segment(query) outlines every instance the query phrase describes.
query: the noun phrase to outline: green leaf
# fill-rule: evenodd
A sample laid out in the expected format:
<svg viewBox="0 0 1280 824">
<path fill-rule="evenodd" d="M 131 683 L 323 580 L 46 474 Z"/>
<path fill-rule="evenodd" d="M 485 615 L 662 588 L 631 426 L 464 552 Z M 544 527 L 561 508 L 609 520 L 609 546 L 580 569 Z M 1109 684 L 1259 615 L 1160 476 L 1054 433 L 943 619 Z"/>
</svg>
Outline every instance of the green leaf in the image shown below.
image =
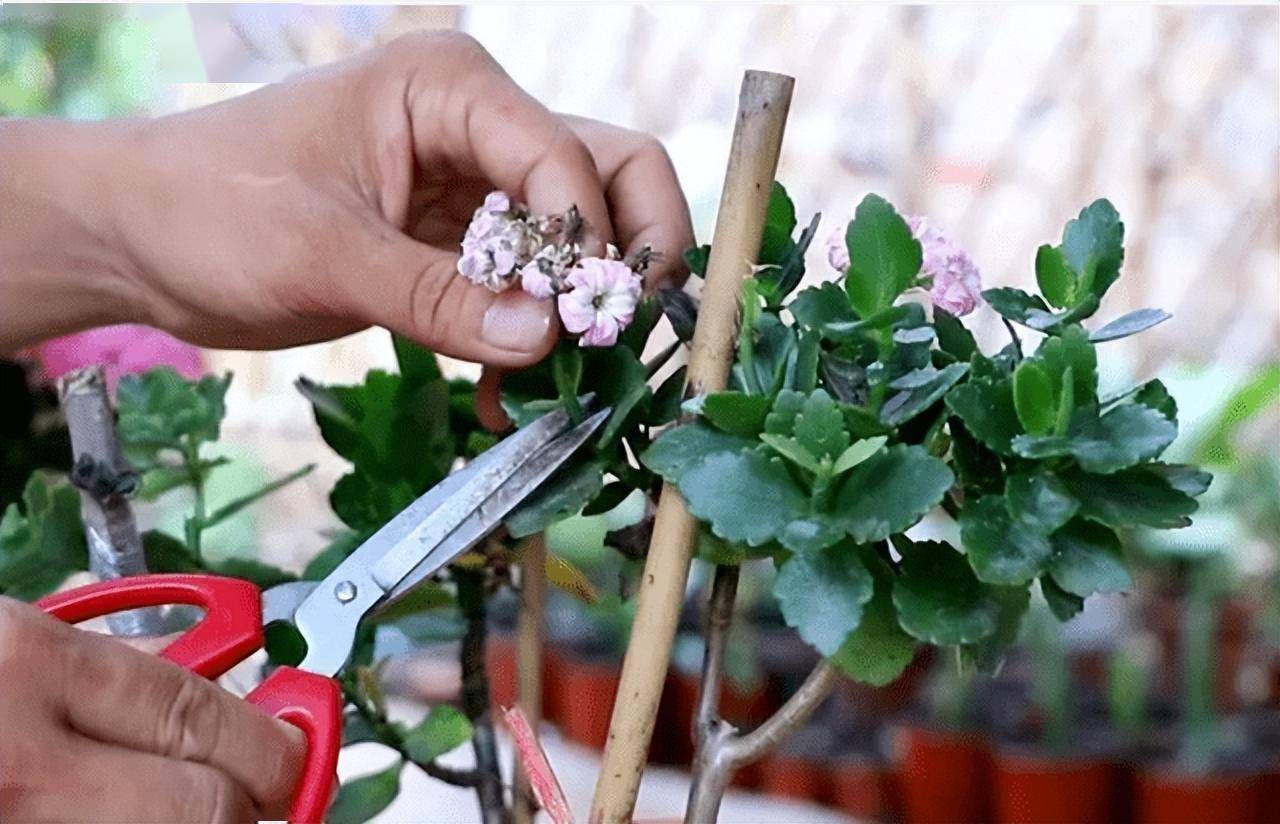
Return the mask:
<svg viewBox="0 0 1280 824">
<path fill-rule="evenodd" d="M 1051 611 L 1060 621 L 1067 621 L 1079 614 L 1084 609 L 1084 598 L 1067 592 L 1055 583 L 1050 576 L 1046 575 L 1039 579 L 1042 594 Z"/>
<path fill-rule="evenodd" d="M 642 408 L 642 402 L 652 394 L 647 384 L 646 370 L 636 354 L 628 347 L 619 346 L 608 349 L 592 349 L 584 361 L 584 374 L 587 379 L 582 389 L 595 390 L 599 406 L 611 406 L 613 411 L 597 439 L 597 443 L 602 449 L 615 443 L 624 426 L 632 420 L 634 411 Z"/>
<path fill-rule="evenodd" d="M 742 563 L 747 557 L 746 549 L 742 545 L 731 543 L 720 538 L 704 528 L 699 528 L 695 550 L 696 557 L 707 563 L 728 566 L 736 566 Z"/>
<path fill-rule="evenodd" d="M 1069 523 L 1053 536 L 1054 551 L 1049 571 L 1055 583 L 1068 593 L 1082 597 L 1098 592 L 1120 592 L 1130 590 L 1133 582 L 1124 559 L 1119 538 L 1112 529 L 1089 520 L 1078 519 Z"/>
<path fill-rule="evenodd" d="M 582 410 L 578 398 L 583 369 L 583 359 L 581 350 L 578 346 L 565 342 L 555 349 L 551 357 L 551 368 L 553 380 L 561 402 L 574 418 L 575 422 L 582 417 Z"/>
<path fill-rule="evenodd" d="M 977 579 L 965 558 L 945 542 L 913 542 L 904 553 L 893 591 L 893 601 L 902 629 L 917 639 L 936 645 L 974 644 L 992 635 L 997 630 L 998 606 L 987 588 Z"/>
<path fill-rule="evenodd" d="M 786 623 L 797 630 L 798 634 L 825 656 L 835 654 L 861 620 L 863 606 L 872 596 L 875 587 L 872 577 L 851 547 L 845 543 L 815 552 L 794 554 L 779 567 L 774 592 Z"/>
<path fill-rule="evenodd" d="M 289 583 L 298 580 L 294 574 L 256 559 L 231 557 L 225 559 L 208 563 L 207 566 L 210 571 L 216 574 L 250 581 L 263 590 L 283 583 Z"/>
<path fill-rule="evenodd" d="M 807 471 L 817 474 L 822 472 L 822 467 L 818 459 L 795 439 L 780 435 L 765 432 L 760 434 L 760 439 L 779 454 Z"/>
<path fill-rule="evenodd" d="M 891 306 L 898 295 L 911 286 L 920 270 L 922 255 L 921 244 L 912 236 L 909 226 L 887 201 L 875 195 L 867 195 L 860 203 L 846 231 L 846 240 L 851 262 L 844 282 L 852 305 L 861 316 L 866 317 Z"/>
<path fill-rule="evenodd" d="M 1196 499 L 1174 483 L 1174 479 L 1183 480 L 1188 476 L 1176 475 L 1171 480 L 1158 465 L 1136 467 L 1107 475 L 1094 475 L 1077 470 L 1063 471 L 1059 476 L 1069 492 L 1080 504 L 1079 515 L 1116 528 L 1126 529 L 1137 526 L 1148 526 L 1156 528 L 1178 528 L 1190 524 L 1189 516 L 1197 509 Z"/>
<path fill-rule="evenodd" d="M 343 717 L 343 727 L 342 738 L 343 746 L 350 746 L 359 743 L 375 742 L 379 740 L 377 734 L 365 718 L 357 711 L 353 709 L 347 711 Z"/>
<path fill-rule="evenodd" d="M 907 529 L 940 502 L 954 481 L 954 476 L 945 463 L 927 453 L 922 447 L 899 444 L 875 453 L 852 470 L 836 495 L 832 515 L 858 543 L 868 543 L 884 539 Z"/>
<path fill-rule="evenodd" d="M 832 468 L 832 473 L 836 475 L 842 474 L 857 466 L 878 452 L 887 442 L 887 436 L 878 436 L 871 438 L 859 440 L 850 445 L 837 459 Z"/>
<path fill-rule="evenodd" d="M 915 371 L 894 381 L 890 386 L 902 390 L 888 399 L 881 409 L 880 420 L 890 426 L 899 426 L 934 405 L 968 372 L 968 363 L 953 363 L 940 370 L 929 367 Z"/>
<path fill-rule="evenodd" d="M 1104 325 L 1090 334 L 1089 338 L 1091 342 L 1098 343 L 1119 339 L 1139 333 L 1155 326 L 1171 318 L 1171 314 L 1159 309 L 1145 308 L 1130 312 Z"/>
<path fill-rule="evenodd" d="M 1005 318 L 1023 323 L 1038 313 L 1049 314 L 1049 308 L 1041 298 L 1019 289 L 1007 287 L 984 290 L 982 296 L 992 309 Z"/>
<path fill-rule="evenodd" d="M 787 307 L 799 326 L 814 330 L 821 330 L 829 324 L 836 323 L 852 324 L 859 320 L 850 303 L 848 295 L 835 283 L 828 281 L 816 286 L 809 287 L 799 292 Z"/>
<path fill-rule="evenodd" d="M 1036 361 L 1028 359 L 1019 364 L 1014 373 L 1013 384 L 1013 394 L 1016 413 L 1023 428 L 1032 435 L 1044 435 L 1053 431 L 1057 414 L 1057 403 L 1052 382 L 1046 370 Z"/>
<path fill-rule="evenodd" d="M 815 236 L 819 225 L 821 214 L 815 214 L 796 240 L 785 251 L 779 265 L 759 274 L 757 278 L 770 281 L 771 305 L 775 307 L 798 286 L 805 273 L 805 255 Z"/>
<path fill-rule="evenodd" d="M 1072 456 L 1085 471 L 1101 474 L 1109 474 L 1155 458 L 1174 440 L 1177 432 L 1176 424 L 1151 408 L 1137 404 L 1128 404 L 1116 408 L 1101 416 L 1086 414 L 1077 415 L 1066 436 L 1046 436 L 1020 435 L 1013 439 L 1013 450 L 1022 457 L 1036 459 Z"/>
<path fill-rule="evenodd" d="M 705 277 L 707 264 L 709 260 L 711 248 L 709 244 L 703 244 L 705 245 L 690 247 L 683 252 L 683 259 L 693 274 L 699 277 Z"/>
<path fill-rule="evenodd" d="M 432 581 L 424 581 L 416 586 L 399 600 L 389 606 L 381 607 L 377 613 L 368 619 L 371 623 L 378 624 L 393 622 L 409 616 L 456 606 L 456 598 L 452 592 L 441 585 Z"/>
<path fill-rule="evenodd" d="M 601 491 L 582 511 L 583 516 L 591 516 L 610 512 L 618 506 L 636 490 L 628 483 L 620 481 L 615 481 L 605 485 Z"/>
<path fill-rule="evenodd" d="M 846 537 L 842 525 L 822 513 L 813 513 L 788 523 L 776 539 L 786 548 L 796 553 L 816 553 L 828 548 Z"/>
<path fill-rule="evenodd" d="M 430 762 L 469 741 L 472 736 L 472 725 L 467 716 L 454 707 L 444 704 L 433 706 L 424 719 L 404 736 L 403 741 L 406 753 L 416 762 L 423 763 Z"/>
<path fill-rule="evenodd" d="M 717 535 L 727 540 L 757 546 L 774 539 L 790 522 L 805 514 L 808 497 L 796 484 L 781 461 L 756 451 L 716 453 L 693 465 L 679 478 L 679 487 L 692 514 L 708 523 Z"/>
<path fill-rule="evenodd" d="M 65 482 L 55 482 L 43 473 L 37 472 L 26 481 L 21 504 L 11 503 L 0 520 L 0 593 L 22 600 L 33 601 L 55 590 L 71 572 L 88 569 L 88 556 L 80 513 L 80 496 L 78 491 Z"/>
<path fill-rule="evenodd" d="M 580 512 L 586 504 L 599 494 L 603 486 L 603 465 L 598 459 L 568 466 L 558 471 L 506 517 L 504 521 L 510 535 L 516 539 L 541 532 L 551 524 Z"/>
<path fill-rule="evenodd" d="M 772 409 L 765 419 L 765 431 L 772 434 L 788 436 L 793 435 L 797 415 L 803 410 L 808 396 L 795 390 L 782 390 L 774 400 Z"/>
<path fill-rule="evenodd" d="M 979 671 L 990 674 L 998 672 L 1010 647 L 1017 642 L 1023 619 L 1030 605 L 1030 592 L 1026 586 L 994 586 L 987 589 L 997 606 L 996 630 L 991 636 L 967 648 Z"/>
<path fill-rule="evenodd" d="M 1079 504 L 1070 494 L 1066 486 L 1055 476 L 1047 472 L 1029 472 L 1009 475 L 1005 483 L 1005 499 L 1010 515 L 1016 520 L 1046 535 L 1050 535 L 1068 522 L 1077 512 Z"/>
<path fill-rule="evenodd" d="M 978 500 L 967 503 L 960 515 L 962 542 L 977 578 L 986 583 L 1004 585 L 1025 584 L 1042 572 L 1053 550 L 1048 534 L 1020 519 L 1016 520 L 1012 517 L 1005 499 L 1001 496 L 986 496 Z"/>
<path fill-rule="evenodd" d="M 940 349 L 954 357 L 959 361 L 967 363 L 978 350 L 977 344 L 972 334 L 957 317 L 940 308 L 934 306 L 934 325 Z"/>
<path fill-rule="evenodd" d="M 772 407 L 770 397 L 763 395 L 750 395 L 733 391 L 709 393 L 704 399 L 701 415 L 724 432 L 751 439 L 763 430 L 766 416 Z"/>
<path fill-rule="evenodd" d="M 1040 361 L 1052 379 L 1055 396 L 1061 395 L 1064 377 L 1070 368 L 1072 377 L 1074 402 L 1077 406 L 1091 404 L 1096 400 L 1097 388 L 1097 367 L 1096 352 L 1084 329 L 1076 324 L 1062 328 L 1058 336 L 1045 338 L 1037 351 L 1036 360 Z"/>
<path fill-rule="evenodd" d="M 820 332 L 805 329 L 798 337 L 794 367 L 787 385 L 800 392 L 810 393 L 817 389 L 819 364 L 822 353 Z"/>
<path fill-rule="evenodd" d="M 397 761 L 393 766 L 383 771 L 358 778 L 342 784 L 332 805 L 329 809 L 325 819 L 331 824 L 363 824 L 383 811 L 393 802 L 400 792 L 400 774 L 405 762 Z"/>
<path fill-rule="evenodd" d="M 1053 424 L 1052 433 L 1056 435 L 1065 435 L 1069 429 L 1074 414 L 1075 404 L 1075 390 L 1074 371 L 1073 367 L 1068 366 L 1061 376 L 1061 386 L 1058 394 L 1057 409 Z"/>
<path fill-rule="evenodd" d="M 687 366 L 681 366 L 663 381 L 653 395 L 646 422 L 650 426 L 663 426 L 675 420 L 679 415 L 684 396 L 687 370 Z"/>
<path fill-rule="evenodd" d="M 971 377 L 964 383 L 953 388 L 946 396 L 946 405 L 964 424 L 966 430 L 978 440 L 996 452 L 1005 455 L 1013 454 L 1012 440 L 1021 434 L 1022 429 L 1018 419 L 1014 402 L 1013 381 L 1007 378 L 995 381 L 974 376 L 971 368 Z"/>
<path fill-rule="evenodd" d="M 1004 471 L 999 456 L 974 438 L 959 419 L 952 418 L 949 423 L 952 446 L 952 457 L 955 471 L 966 490 L 982 493 L 1002 491 L 1004 482 Z"/>
<path fill-rule="evenodd" d="M 1041 292 L 1049 303 L 1058 308 L 1067 308 L 1075 303 L 1076 275 L 1067 264 L 1059 248 L 1043 244 L 1037 251 L 1035 262 L 1036 277 Z"/>
<path fill-rule="evenodd" d="M 917 643 L 899 624 L 893 601 L 894 571 L 869 548 L 864 547 L 858 552 L 874 580 L 874 593 L 863 607 L 861 620 L 830 660 L 848 676 L 858 681 L 875 686 L 883 686 L 892 682 L 903 672 L 914 657 Z"/>
<path fill-rule="evenodd" d="M 695 330 L 698 308 L 692 296 L 682 289 L 676 288 L 665 288 L 658 290 L 657 296 L 663 312 L 667 318 L 678 340 L 687 343 L 691 342 Z"/>
<path fill-rule="evenodd" d="M 268 483 L 256 490 L 233 500 L 207 515 L 202 524 L 205 529 L 215 526 L 260 499 L 309 474 L 315 468 L 315 464 L 308 464 L 282 477 Z"/>
<path fill-rule="evenodd" d="M 231 379 L 230 372 L 222 377 L 206 376 L 197 381 L 188 380 L 169 367 L 158 367 L 139 375 L 128 375 L 122 378 L 116 390 L 118 416 L 117 427 L 122 447 L 130 461 L 144 469 L 155 463 L 156 453 L 162 449 L 181 449 L 184 441 L 197 444 L 217 440 L 221 422 L 225 414 L 225 395 Z"/>
<path fill-rule="evenodd" d="M 1156 463 L 1143 465 L 1142 470 L 1156 474 L 1163 478 L 1175 489 L 1189 496 L 1198 497 L 1207 491 L 1213 479 L 1212 475 L 1193 466 L 1177 464 Z"/>
<path fill-rule="evenodd" d="M 202 566 L 185 544 L 176 538 L 157 530 L 149 530 L 141 535 L 148 572 L 156 573 L 183 573 L 204 571 Z"/>
<path fill-rule="evenodd" d="M 641 456 L 641 462 L 649 469 L 671 483 L 678 483 L 681 477 L 692 467 L 710 456 L 723 453 L 736 453 L 750 448 L 751 442 L 743 438 L 719 431 L 701 422 L 696 422 L 675 427 L 664 432 Z"/>
<path fill-rule="evenodd" d="M 791 236 L 797 224 L 797 220 L 794 205 L 784 186 L 775 180 L 770 193 L 757 263 L 762 264 L 780 264 L 790 249 L 794 245 Z"/>
<path fill-rule="evenodd" d="M 383 525 L 415 500 L 414 490 L 404 480 L 388 481 L 378 481 L 358 470 L 345 475 L 338 480 L 330 494 L 330 504 L 334 512 L 345 524 L 358 532 L 371 533 Z"/>
<path fill-rule="evenodd" d="M 850 438 L 844 427 L 844 416 L 836 404 L 824 389 L 816 389 L 807 398 L 792 420 L 792 431 L 797 442 L 817 458 L 834 458 L 844 451 L 850 443 Z"/>
<path fill-rule="evenodd" d="M 360 533 L 345 531 L 335 536 L 323 550 L 311 559 L 305 568 L 301 576 L 302 580 L 319 581 L 326 577 L 349 555 L 361 544 L 363 539 Z"/>
<path fill-rule="evenodd" d="M 402 336 L 392 334 L 393 347 L 400 374 L 417 382 L 425 382 L 438 379 L 442 376 L 435 353 L 417 343 Z"/>
<path fill-rule="evenodd" d="M 1118 277 L 1124 255 L 1123 242 L 1123 225 L 1116 210 L 1107 199 L 1098 199 L 1081 211 L 1077 218 L 1068 222 L 1064 229 L 1061 250 L 1063 259 L 1079 276 L 1079 290 L 1100 299 Z"/>
<path fill-rule="evenodd" d="M 1177 412 L 1176 402 L 1162 382 L 1158 380 L 1151 380 L 1141 386 L 1133 396 L 1133 402 L 1154 409 L 1172 422 L 1176 422 Z"/>
</svg>

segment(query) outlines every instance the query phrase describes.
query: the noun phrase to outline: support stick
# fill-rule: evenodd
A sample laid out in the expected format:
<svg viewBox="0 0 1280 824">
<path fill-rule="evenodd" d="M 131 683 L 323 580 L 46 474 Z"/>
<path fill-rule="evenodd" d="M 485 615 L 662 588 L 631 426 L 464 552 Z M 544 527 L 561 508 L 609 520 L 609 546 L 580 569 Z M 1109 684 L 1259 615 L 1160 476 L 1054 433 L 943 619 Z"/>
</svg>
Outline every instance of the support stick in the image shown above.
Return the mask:
<svg viewBox="0 0 1280 824">
<path fill-rule="evenodd" d="M 543 622 L 546 588 L 546 549 L 544 536 L 539 534 L 532 537 L 524 546 L 521 555 L 521 583 L 517 631 L 517 687 L 518 703 L 536 734 L 540 725 L 542 692 Z M 513 809 L 516 824 L 533 824 L 535 808 L 527 777 L 520 764 L 517 750 L 514 775 Z"/>
<path fill-rule="evenodd" d="M 741 285 L 756 262 L 794 81 L 791 77 L 766 72 L 747 71 L 741 86 L 737 116 L 690 359 L 686 393 L 695 395 L 723 389 L 727 385 L 734 354 L 735 329 Z M 629 824 L 642 777 L 688 575 L 695 535 L 695 524 L 676 488 L 664 485 L 638 595 L 637 608 L 590 816 L 591 823 Z"/>
<path fill-rule="evenodd" d="M 95 366 L 73 371 L 58 381 L 58 390 L 72 442 L 73 464 L 72 480 L 81 491 L 81 509 L 91 571 L 102 580 L 147 573 L 145 554 L 128 496 L 138 481 L 123 457 L 117 435 L 103 367 Z M 160 608 L 145 608 L 107 616 L 108 625 L 113 634 L 126 636 L 159 635 L 166 631 Z"/>
</svg>

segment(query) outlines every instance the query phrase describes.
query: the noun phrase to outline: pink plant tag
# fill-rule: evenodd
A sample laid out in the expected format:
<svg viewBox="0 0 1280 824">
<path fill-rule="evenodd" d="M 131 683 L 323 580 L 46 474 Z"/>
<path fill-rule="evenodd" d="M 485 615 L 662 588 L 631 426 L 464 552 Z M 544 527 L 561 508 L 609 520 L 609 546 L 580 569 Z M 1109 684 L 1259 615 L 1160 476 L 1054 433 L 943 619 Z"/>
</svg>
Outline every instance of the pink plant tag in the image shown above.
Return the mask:
<svg viewBox="0 0 1280 824">
<path fill-rule="evenodd" d="M 517 706 L 502 709 L 504 719 L 512 733 L 517 750 L 536 802 L 547 814 L 554 824 L 573 824 L 573 817 L 561 786 L 532 727 L 523 711 Z"/>
</svg>

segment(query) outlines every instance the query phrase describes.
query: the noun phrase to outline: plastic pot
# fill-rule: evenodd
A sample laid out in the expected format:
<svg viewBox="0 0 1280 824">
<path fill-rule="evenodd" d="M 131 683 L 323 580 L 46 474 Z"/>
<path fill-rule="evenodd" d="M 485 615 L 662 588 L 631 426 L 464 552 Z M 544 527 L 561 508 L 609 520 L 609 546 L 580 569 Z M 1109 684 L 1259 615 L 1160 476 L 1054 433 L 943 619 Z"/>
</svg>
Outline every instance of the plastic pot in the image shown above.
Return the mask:
<svg viewBox="0 0 1280 824">
<path fill-rule="evenodd" d="M 893 796 L 893 776 L 887 765 L 876 759 L 868 757 L 844 756 L 829 763 L 828 768 L 826 801 L 833 806 L 847 813 L 856 820 L 863 821 L 891 819 L 895 806 Z"/>
<path fill-rule="evenodd" d="M 602 750 L 607 739 L 609 724 L 620 677 L 620 666 L 615 661 L 566 657 L 560 666 L 559 679 L 556 692 L 556 718 L 566 737 L 576 742 Z"/>
<path fill-rule="evenodd" d="M 804 755 L 778 752 L 766 756 L 759 763 L 759 790 L 766 794 L 821 802 L 825 796 L 826 782 L 826 772 L 822 761 Z"/>
<path fill-rule="evenodd" d="M 898 781 L 904 819 L 909 824 L 977 824 L 991 820 L 990 756 L 986 743 L 979 737 L 971 733 L 937 730 L 924 727 L 900 727 L 895 731 L 894 742 L 895 759 L 898 763 Z"/>
<path fill-rule="evenodd" d="M 1202 824 L 1206 822 L 1230 822 L 1234 824 L 1251 824 L 1264 821 L 1264 808 L 1273 815 L 1280 806 L 1280 799 L 1263 797 L 1268 788 L 1263 775 L 1191 775 L 1168 769 L 1155 768 L 1140 771 L 1136 777 L 1135 794 L 1135 821 L 1139 824 Z"/>
<path fill-rule="evenodd" d="M 489 680 L 490 702 L 493 706 L 509 707 L 515 704 L 517 696 L 516 663 L 516 646 L 513 636 L 490 636 L 486 642 L 486 672 Z"/>
<path fill-rule="evenodd" d="M 1056 758 L 1032 751 L 1001 749 L 994 754 L 992 774 L 995 820 L 1007 824 L 1032 824 L 1040 822 L 1057 821 L 1085 824 L 1115 821 L 1119 771 L 1111 763 L 1095 758 Z"/>
</svg>

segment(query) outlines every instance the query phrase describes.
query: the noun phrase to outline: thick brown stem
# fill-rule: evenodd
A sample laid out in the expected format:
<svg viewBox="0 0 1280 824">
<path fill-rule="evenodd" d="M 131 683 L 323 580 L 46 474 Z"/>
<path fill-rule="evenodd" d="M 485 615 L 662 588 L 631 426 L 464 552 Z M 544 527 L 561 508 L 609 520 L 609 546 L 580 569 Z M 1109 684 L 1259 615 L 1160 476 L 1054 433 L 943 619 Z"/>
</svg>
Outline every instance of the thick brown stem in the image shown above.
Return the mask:
<svg viewBox="0 0 1280 824">
<path fill-rule="evenodd" d="M 764 72 L 747 71 L 741 88 L 736 125 L 690 355 L 686 391 L 697 395 L 726 387 L 734 354 L 734 338 L 741 287 L 757 257 L 794 81 L 790 77 Z M 661 693 L 665 681 L 696 535 L 694 522 L 676 488 L 663 487 L 637 598 L 637 607 L 590 815 L 590 822 L 630 823 L 645 765 Z"/>
<path fill-rule="evenodd" d="M 541 716 L 543 637 L 543 622 L 546 588 L 546 550 L 544 538 L 539 534 L 530 539 L 524 546 L 521 556 L 520 602 L 517 629 L 517 685 L 518 703 L 536 734 L 539 727 Z M 531 824 L 535 811 L 535 805 L 526 774 L 519 762 L 518 751 L 515 757 L 513 803 L 515 824 Z"/>
<path fill-rule="evenodd" d="M 58 383 L 59 395 L 70 433 L 74 462 L 71 480 L 81 489 L 81 509 L 91 571 L 103 580 L 147 573 L 144 550 L 128 496 L 137 485 L 138 478 L 124 460 L 118 439 L 103 367 L 95 366 L 75 371 L 63 377 Z M 108 626 L 114 634 L 128 636 L 164 634 L 164 617 L 159 608 L 148 608 L 108 615 Z"/>
<path fill-rule="evenodd" d="M 715 571 L 708 608 L 705 651 L 697 709 L 695 717 L 693 734 L 695 745 L 699 750 L 704 747 L 706 738 L 718 723 L 718 707 L 725 649 L 731 624 L 739 576 L 739 567 L 718 565 Z"/>
<path fill-rule="evenodd" d="M 496 738 L 490 712 L 489 686 L 485 663 L 486 631 L 486 614 L 483 581 L 478 573 L 458 571 L 457 576 L 459 602 L 466 622 L 466 629 L 461 645 L 462 707 L 473 726 L 472 742 L 478 779 L 476 791 L 484 824 L 507 824 L 509 816 L 504 802 L 502 780 L 497 754 Z"/>
<path fill-rule="evenodd" d="M 721 721 L 714 722 L 698 755 L 698 762 L 686 813 L 686 822 L 705 824 L 716 820 L 722 798 L 735 771 L 761 757 L 804 723 L 829 694 L 838 677 L 838 671 L 830 662 L 823 660 L 814 668 L 801 686 L 779 710 L 759 727 L 746 735 L 737 735 L 731 726 Z"/>
</svg>

